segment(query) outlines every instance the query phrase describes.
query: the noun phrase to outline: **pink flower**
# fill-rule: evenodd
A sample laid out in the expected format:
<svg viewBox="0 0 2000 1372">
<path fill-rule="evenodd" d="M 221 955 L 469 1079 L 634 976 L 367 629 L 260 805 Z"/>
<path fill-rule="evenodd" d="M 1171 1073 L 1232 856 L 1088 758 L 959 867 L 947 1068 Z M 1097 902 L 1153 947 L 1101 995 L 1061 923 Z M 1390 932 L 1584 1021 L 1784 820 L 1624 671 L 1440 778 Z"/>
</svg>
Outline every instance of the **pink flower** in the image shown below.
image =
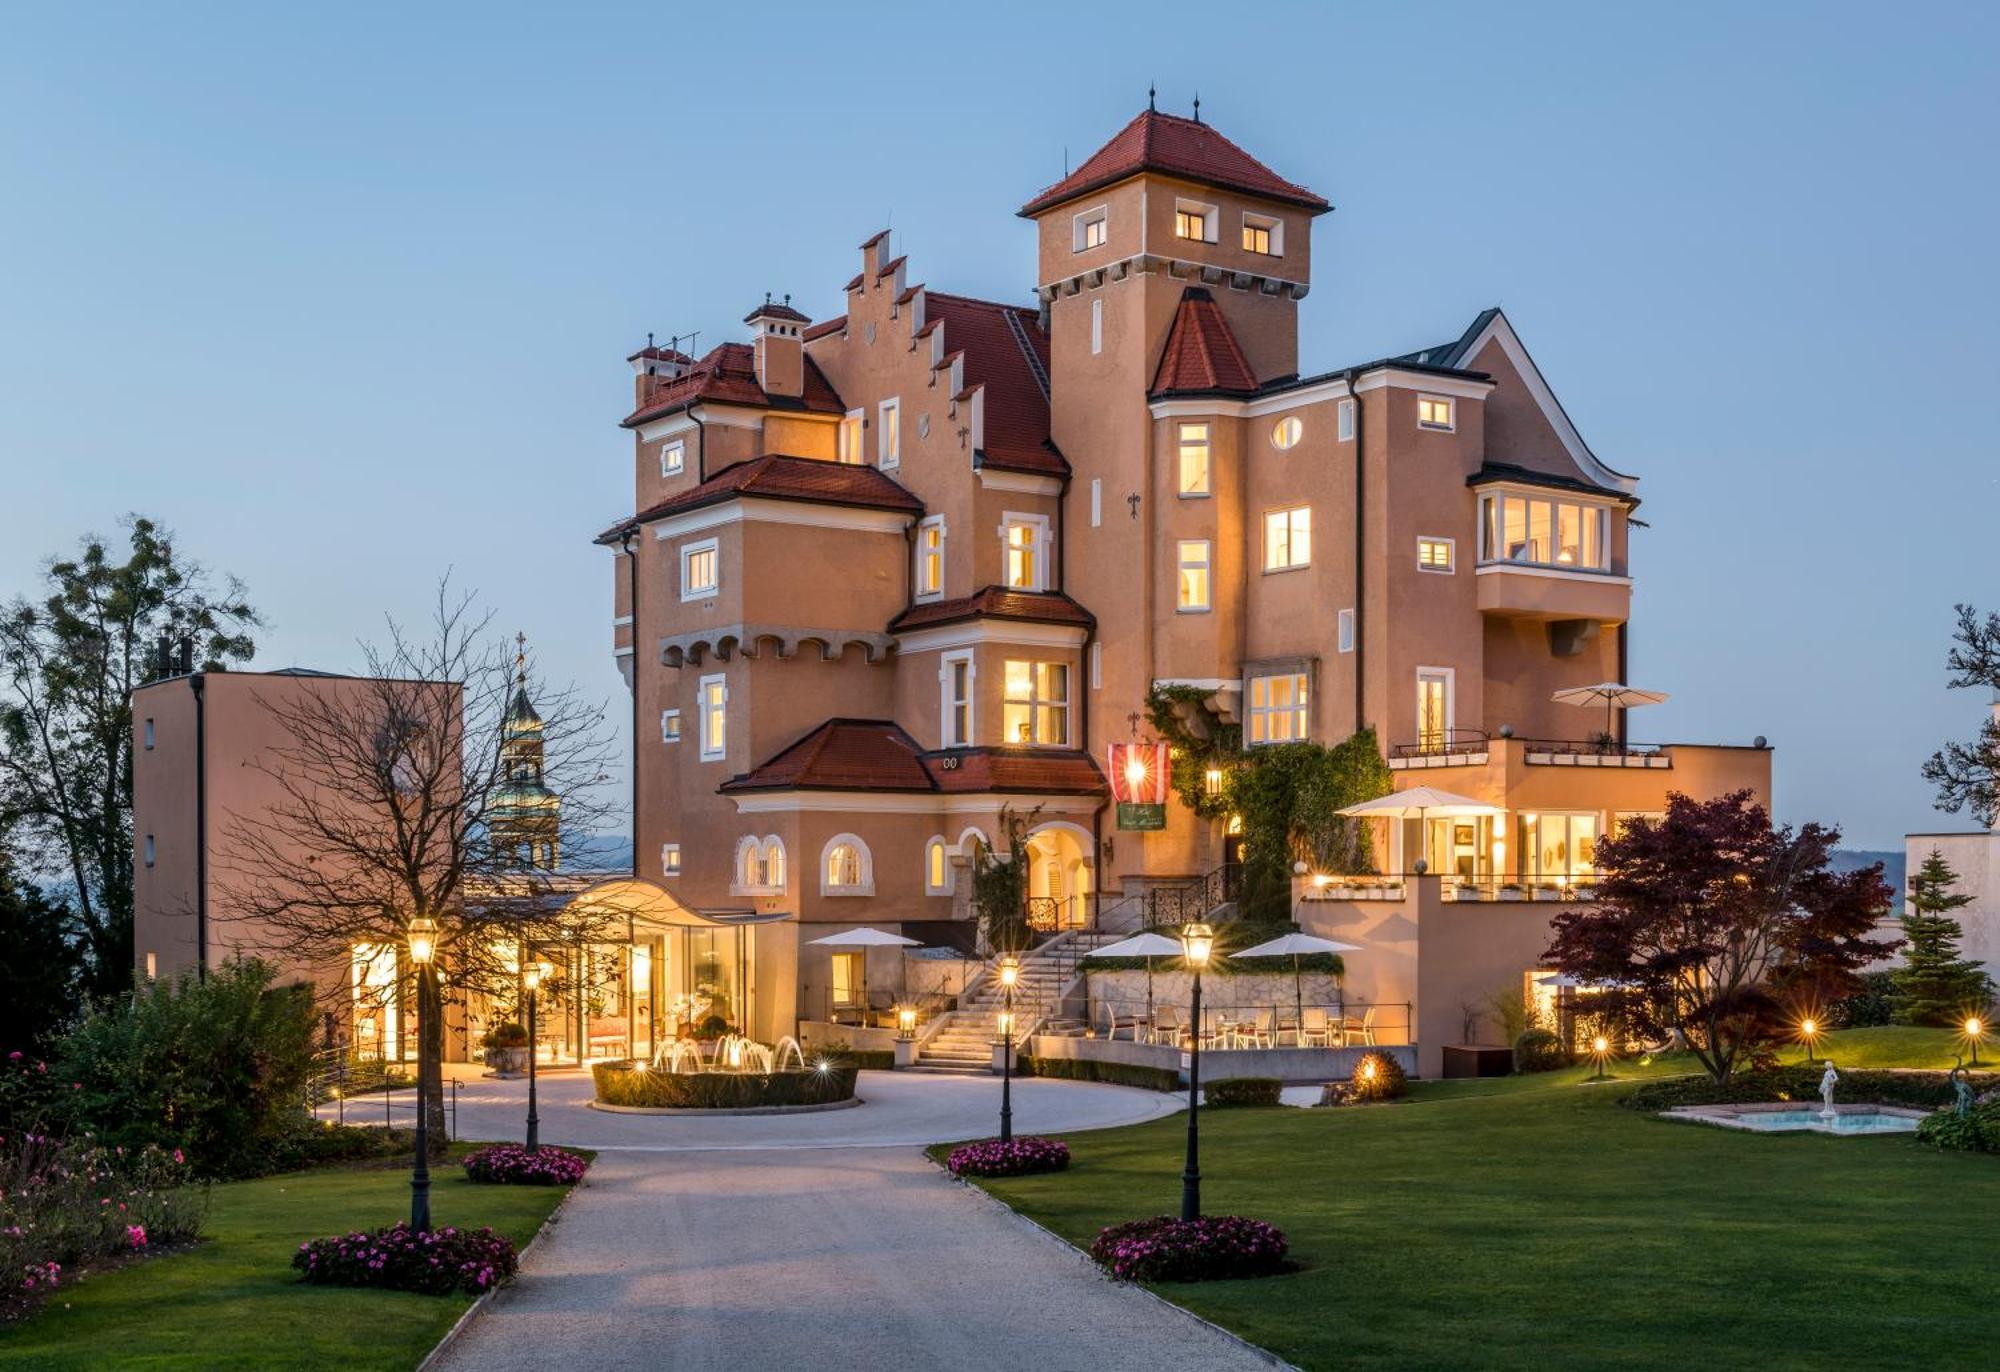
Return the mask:
<svg viewBox="0 0 2000 1372">
<path fill-rule="evenodd" d="M 126 1231 L 131 1247 L 140 1248 L 147 1246 L 147 1238 L 146 1231 L 143 1225 L 128 1225 Z"/>
</svg>

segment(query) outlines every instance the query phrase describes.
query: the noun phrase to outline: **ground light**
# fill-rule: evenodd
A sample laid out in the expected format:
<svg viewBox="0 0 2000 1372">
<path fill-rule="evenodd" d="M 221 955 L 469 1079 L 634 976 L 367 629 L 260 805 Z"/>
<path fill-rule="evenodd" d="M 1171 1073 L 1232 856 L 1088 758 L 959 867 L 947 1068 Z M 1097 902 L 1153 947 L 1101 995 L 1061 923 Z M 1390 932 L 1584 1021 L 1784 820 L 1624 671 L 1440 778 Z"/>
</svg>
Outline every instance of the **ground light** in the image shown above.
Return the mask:
<svg viewBox="0 0 2000 1372">
<path fill-rule="evenodd" d="M 1610 1044 L 1607 1036 L 1599 1035 L 1592 1038 L 1591 1051 L 1596 1063 L 1596 1068 L 1593 1080 L 1601 1081 L 1606 1079 L 1605 1065 L 1610 1049 Z"/>
<path fill-rule="evenodd" d="M 432 1009 L 430 1001 L 431 967 L 436 951 L 436 922 L 420 915 L 411 921 L 408 932 L 408 953 L 416 974 L 418 1010 L 418 1060 L 416 1100 L 415 1155 L 411 1179 L 411 1228 L 420 1233 L 427 1233 L 431 1226 L 427 1128 L 429 1067 L 427 1043 L 432 1023 Z"/>
<path fill-rule="evenodd" d="M 1967 1017 L 1963 1025 L 1964 1034 L 1970 1044 L 1972 1053 L 1971 1066 L 1976 1068 L 1979 1064 L 1978 1050 L 1980 1042 L 1984 1035 L 1986 1027 L 1982 1019 L 1977 1015 Z"/>
<path fill-rule="evenodd" d="M 537 1006 L 539 989 L 551 970 L 549 963 L 538 961 L 526 965 L 523 969 L 523 984 L 525 991 L 529 1041 L 528 1050 L 528 1106 L 526 1122 L 526 1146 L 531 1151 L 539 1151 L 537 1099 Z"/>
<path fill-rule="evenodd" d="M 1198 1154 L 1198 1118 L 1200 1083 L 1199 1060 L 1202 1026 L 1201 997 L 1203 972 L 1213 954 L 1214 932 L 1206 923 L 1191 923 L 1183 928 L 1181 936 L 1185 963 L 1193 974 L 1191 998 L 1191 1048 L 1189 1062 L 1189 1101 L 1186 1155 L 1183 1179 L 1181 1218 L 1186 1222 L 1200 1217 L 1200 1176 Z"/>
<path fill-rule="evenodd" d="M 897 1036 L 904 1040 L 914 1039 L 917 1025 L 917 1013 L 916 1008 L 905 1006 L 897 1010 Z"/>
<path fill-rule="evenodd" d="M 1806 1064 L 1814 1062 L 1816 1041 L 1823 1029 L 1815 1018 L 1809 1016 L 1802 1019 L 1797 1026 L 1797 1036 L 1804 1045 L 1806 1052 Z"/>
<path fill-rule="evenodd" d="M 1014 1018 L 1012 1009 L 1013 991 L 1018 980 L 1020 967 L 1018 958 L 1011 953 L 1003 956 L 997 966 L 1004 996 L 1000 1026 L 1002 1033 L 1003 1090 L 1000 1117 L 1000 1142 L 1006 1143 L 1012 1140 L 1011 1087 Z"/>
</svg>

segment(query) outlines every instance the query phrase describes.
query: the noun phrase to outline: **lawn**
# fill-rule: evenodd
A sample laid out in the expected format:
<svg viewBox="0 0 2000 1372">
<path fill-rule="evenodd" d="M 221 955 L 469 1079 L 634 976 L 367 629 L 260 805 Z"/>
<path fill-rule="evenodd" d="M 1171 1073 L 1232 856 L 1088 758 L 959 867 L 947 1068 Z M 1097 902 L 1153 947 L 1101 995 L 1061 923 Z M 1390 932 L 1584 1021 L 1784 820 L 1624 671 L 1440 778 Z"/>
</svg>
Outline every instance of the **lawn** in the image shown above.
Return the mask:
<svg viewBox="0 0 2000 1372">
<path fill-rule="evenodd" d="M 1204 1210 L 1264 1217 L 1287 1230 L 1304 1271 L 1271 1280 L 1159 1287 L 1160 1293 L 1307 1368 L 1398 1368 L 1992 1366 L 2000 1335 L 2000 1291 L 1990 1267 L 1990 1216 L 2000 1212 L 2000 1158 L 1934 1152 L 1907 1138 L 1762 1137 L 1650 1118 L 1616 1104 L 1634 1076 L 1676 1071 L 1678 1063 L 1618 1065 L 1621 1083 L 1585 1084 L 1588 1068 L 1507 1081 L 1434 1084 L 1414 1103 L 1338 1110 L 1238 1109 L 1203 1112 Z M 990 1191 L 1079 1245 L 1108 1223 L 1176 1209 L 1185 1120 L 1169 1119 L 1127 1129 L 1074 1135 L 1069 1173 L 989 1182 Z M 1853 1066 L 1949 1065 L 1948 1033 L 1871 1029 L 1831 1037 L 1826 1053 Z"/>
<path fill-rule="evenodd" d="M 337 1168 L 216 1186 L 202 1244 L 190 1250 L 83 1279 L 25 1322 L 0 1331 L 0 1368 L 67 1370 L 141 1365 L 149 1369 L 412 1369 L 471 1304 L 470 1296 L 442 1297 L 301 1285 L 289 1265 L 292 1252 L 307 1238 L 390 1223 L 408 1215 L 408 1170 L 401 1168 Z M 525 1246 L 565 1193 L 565 1188 L 472 1185 L 454 1160 L 469 1149 L 461 1145 L 433 1175 L 433 1220 L 436 1225 L 491 1226 Z"/>
</svg>

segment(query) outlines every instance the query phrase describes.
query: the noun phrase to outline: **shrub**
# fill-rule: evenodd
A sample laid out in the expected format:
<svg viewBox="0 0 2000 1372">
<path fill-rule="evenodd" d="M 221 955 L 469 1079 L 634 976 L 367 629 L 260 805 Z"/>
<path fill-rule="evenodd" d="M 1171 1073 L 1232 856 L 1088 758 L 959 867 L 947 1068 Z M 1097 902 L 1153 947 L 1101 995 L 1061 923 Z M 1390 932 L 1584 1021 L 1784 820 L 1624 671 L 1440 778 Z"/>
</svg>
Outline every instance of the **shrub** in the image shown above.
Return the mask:
<svg viewBox="0 0 2000 1372">
<path fill-rule="evenodd" d="M 1514 1069 L 1521 1074 L 1554 1070 L 1571 1065 L 1574 1059 L 1567 1046 L 1555 1032 L 1544 1028 L 1530 1027 L 1522 1032 L 1513 1043 Z"/>
<path fill-rule="evenodd" d="M 382 1229 L 314 1240 L 301 1244 L 291 1261 L 305 1283 L 379 1288 L 440 1295 L 459 1290 L 478 1295 L 509 1279 L 516 1272 L 517 1258 L 512 1242 L 488 1228 L 473 1230 L 448 1227 L 419 1234 L 404 1221 Z"/>
<path fill-rule="evenodd" d="M 529 1035 L 525 1026 L 517 1022 L 508 1021 L 496 1025 L 482 1037 L 481 1045 L 488 1050 L 525 1048 L 529 1043 Z"/>
<path fill-rule="evenodd" d="M 1861 988 L 1837 1003 L 1828 1019 L 1836 1027 L 1854 1028 L 1884 1026 L 1891 1024 L 1894 1008 L 1894 984 L 1892 971 L 1862 973 L 1858 979 Z"/>
<path fill-rule="evenodd" d="M 719 1014 L 710 1014 L 701 1020 L 694 1028 L 691 1035 L 695 1040 L 705 1042 L 719 1039 L 730 1032 L 730 1024 L 726 1017 Z"/>
<path fill-rule="evenodd" d="M 414 1152 L 414 1135 L 410 1130 L 338 1124 L 301 1117 L 291 1131 L 274 1141 L 265 1157 L 265 1172 L 297 1171 L 319 1166 L 405 1155 Z"/>
<path fill-rule="evenodd" d="M 732 1109 L 836 1103 L 854 1098 L 857 1074 L 854 1067 L 832 1066 L 824 1070 L 788 1071 L 768 1073 L 730 1072 L 675 1073 L 637 1070 L 623 1063 L 599 1063 L 592 1065 L 597 1100 L 608 1105 L 647 1108 Z"/>
<path fill-rule="evenodd" d="M 1058 1079 L 1070 1079 L 1124 1085 L 1166 1092 L 1179 1091 L 1183 1084 L 1177 1072 L 1172 1069 L 1091 1059 L 1046 1057 L 1040 1058 L 1017 1054 L 1016 1069 L 1019 1075 Z"/>
<path fill-rule="evenodd" d="M 1705 1075 L 1671 1078 L 1642 1084 L 1621 1102 L 1635 1109 L 1657 1112 L 1683 1106 L 1794 1101 L 1816 1103 L 1820 1101 L 1819 1083 L 1824 1067 L 1795 1065 L 1770 1072 L 1740 1072 L 1722 1084 Z M 1846 1102 L 1862 1101 L 1920 1109 L 1938 1109 L 1956 1098 L 1946 1072 L 1889 1070 L 1841 1071 L 1836 1098 Z M 1967 1079 L 1975 1091 L 2000 1084 L 2000 1074 L 1984 1073 Z"/>
<path fill-rule="evenodd" d="M 588 1167 L 588 1160 L 575 1152 L 555 1147 L 532 1149 L 509 1144 L 488 1146 L 468 1154 L 462 1164 L 468 1179 L 476 1183 L 530 1185 L 572 1185 L 581 1179 Z"/>
<path fill-rule="evenodd" d="M 1288 1243 L 1284 1233 L 1268 1223 L 1239 1216 L 1206 1217 L 1188 1221 L 1162 1216 L 1104 1228 L 1093 1242 L 1089 1254 L 1118 1279 L 1137 1281 L 1184 1282 L 1268 1276 L 1287 1270 Z"/>
<path fill-rule="evenodd" d="M 892 1070 L 896 1063 L 894 1050 L 879 1050 L 857 1049 L 841 1040 L 831 1040 L 825 1043 L 802 1043 L 801 1050 L 807 1062 L 816 1064 L 823 1059 L 838 1067 L 844 1066 L 864 1070 Z"/>
<path fill-rule="evenodd" d="M 958 1146 L 947 1156 L 946 1165 L 951 1174 L 987 1177 L 1019 1176 L 1060 1171 L 1069 1167 L 1070 1151 L 1062 1140 L 1042 1137 L 1018 1137 L 1009 1141 L 989 1140 Z"/>
<path fill-rule="evenodd" d="M 1280 1104 L 1283 1084 L 1278 1078 L 1240 1077 L 1216 1082 L 1204 1088 L 1204 1103 L 1210 1106 L 1276 1106 Z"/>
<path fill-rule="evenodd" d="M 1988 1106 L 1975 1109 L 1963 1115 L 1948 1107 L 1933 1113 L 1920 1121 L 1916 1133 L 1919 1140 L 1946 1151 L 2000 1152 L 2000 1107 Z"/>
<path fill-rule="evenodd" d="M 1360 1101 L 1375 1101 L 1401 1098 L 1408 1093 L 1407 1076 L 1400 1063 L 1393 1055 L 1379 1052 L 1368 1052 L 1357 1062 L 1350 1081 L 1351 1098 Z"/>
</svg>

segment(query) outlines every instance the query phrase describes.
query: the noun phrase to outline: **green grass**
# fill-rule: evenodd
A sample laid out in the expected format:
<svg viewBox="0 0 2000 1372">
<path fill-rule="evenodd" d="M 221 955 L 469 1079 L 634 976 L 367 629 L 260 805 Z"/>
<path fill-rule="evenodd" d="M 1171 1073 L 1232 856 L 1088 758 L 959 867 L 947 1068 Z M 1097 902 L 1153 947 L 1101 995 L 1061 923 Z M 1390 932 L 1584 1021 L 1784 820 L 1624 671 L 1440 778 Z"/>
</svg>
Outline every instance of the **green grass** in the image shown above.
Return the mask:
<svg viewBox="0 0 2000 1372">
<path fill-rule="evenodd" d="M 149 1369 L 411 1369 L 423 1358 L 473 1299 L 301 1285 L 289 1265 L 293 1251 L 308 1238 L 387 1224 L 408 1216 L 408 1168 L 324 1169 L 216 1186 L 203 1240 L 197 1247 L 82 1279 L 22 1323 L 0 1331 L 0 1368 L 32 1368 L 39 1372 L 142 1366 Z M 455 1162 L 467 1147 L 453 1149 L 453 1161 L 433 1171 L 433 1220 L 436 1225 L 491 1226 L 523 1246 L 536 1233 L 567 1188 L 472 1185 Z"/>
<path fill-rule="evenodd" d="M 1237 1109 L 1203 1114 L 1204 1210 L 1261 1217 L 1285 1228 L 1304 1271 L 1272 1280 L 1157 1287 L 1161 1294 L 1306 1368 L 1816 1368 L 1834 1365 L 1990 1367 L 2000 1335 L 2000 1290 L 1991 1274 L 1987 1217 L 2000 1212 L 2000 1158 L 1934 1152 L 1907 1138 L 1764 1137 L 1659 1120 L 1617 1106 L 1634 1077 L 1686 1071 L 1672 1062 L 1615 1065 L 1623 1083 L 1584 1084 L 1589 1067 L 1509 1080 L 1425 1084 L 1410 1104 L 1331 1110 Z M 1172 1118 L 1133 1128 L 1070 1136 L 1074 1160 L 1068 1173 L 984 1182 L 994 1194 L 1081 1246 L 1106 1224 L 1177 1208 L 1185 1123 Z M 1949 1065 L 1948 1031 L 1889 1029 L 1831 1035 L 1825 1050 L 1839 1063 L 1861 1066 Z"/>
</svg>

